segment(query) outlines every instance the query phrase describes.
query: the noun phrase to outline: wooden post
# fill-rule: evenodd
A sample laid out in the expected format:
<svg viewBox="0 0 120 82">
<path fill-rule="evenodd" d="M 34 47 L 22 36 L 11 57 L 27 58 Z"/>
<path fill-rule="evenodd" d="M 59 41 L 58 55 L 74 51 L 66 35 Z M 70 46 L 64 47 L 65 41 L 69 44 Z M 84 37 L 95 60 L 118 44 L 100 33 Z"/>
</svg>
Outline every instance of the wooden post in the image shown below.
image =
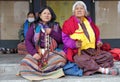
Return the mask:
<svg viewBox="0 0 120 82">
<path fill-rule="evenodd" d="M 81 54 L 81 45 L 78 49 L 78 56 L 82 55 Z M 77 41 L 80 43 L 83 41 L 79 40 Z"/>
</svg>

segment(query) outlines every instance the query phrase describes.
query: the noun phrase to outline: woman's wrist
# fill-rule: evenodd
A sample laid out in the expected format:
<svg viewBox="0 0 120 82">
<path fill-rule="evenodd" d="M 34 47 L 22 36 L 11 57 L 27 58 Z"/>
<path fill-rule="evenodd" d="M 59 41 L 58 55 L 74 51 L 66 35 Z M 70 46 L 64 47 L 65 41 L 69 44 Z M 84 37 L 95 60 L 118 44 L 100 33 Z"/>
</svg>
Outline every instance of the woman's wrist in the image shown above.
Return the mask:
<svg viewBox="0 0 120 82">
<path fill-rule="evenodd" d="M 33 56 L 33 58 L 37 60 L 41 59 L 42 55 L 37 53 L 36 52 Z"/>
</svg>

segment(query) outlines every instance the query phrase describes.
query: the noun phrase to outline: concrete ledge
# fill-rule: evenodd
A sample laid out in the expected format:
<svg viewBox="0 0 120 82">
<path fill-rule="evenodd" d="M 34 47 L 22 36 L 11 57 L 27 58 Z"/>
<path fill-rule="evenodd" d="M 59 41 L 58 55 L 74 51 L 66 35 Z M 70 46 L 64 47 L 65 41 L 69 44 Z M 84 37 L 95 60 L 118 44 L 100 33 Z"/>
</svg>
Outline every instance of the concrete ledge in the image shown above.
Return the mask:
<svg viewBox="0 0 120 82">
<path fill-rule="evenodd" d="M 17 76 L 14 74 L 3 74 L 1 75 L 0 76 L 0 82 L 120 82 L 120 76 L 116 76 L 106 75 L 99 74 L 90 76 L 84 76 L 80 77 L 74 76 L 67 76 L 57 79 L 51 79 L 40 81 L 30 81 L 23 78 L 19 76 Z"/>
<path fill-rule="evenodd" d="M 120 80 L 119 76 L 115 76 L 103 75 L 95 75 L 91 76 L 86 76 L 80 77 L 68 76 L 58 79 L 54 79 L 39 81 L 34 81 L 37 82 L 120 82 Z"/>
<path fill-rule="evenodd" d="M 5 73 L 7 74 L 0 74 L 0 82 L 30 82 L 30 81 L 23 78 L 19 76 L 14 75 L 16 74 L 11 74 Z"/>
<path fill-rule="evenodd" d="M 0 82 L 32 82 L 30 81 L 25 79 L 19 76 L 16 76 L 17 73 L 19 69 L 19 63 L 20 61 L 24 56 L 19 55 L 15 54 L 7 54 L 3 55 L 5 54 L 0 54 Z M 84 76 L 80 77 L 74 76 L 67 76 L 57 79 L 52 79 L 40 81 L 31 81 L 34 82 L 120 82 L 120 75 L 118 76 L 105 75 L 99 74 L 94 74 L 96 75 L 88 76 Z M 119 67 L 120 69 L 120 62 L 115 62 L 115 66 L 113 67 Z"/>
<path fill-rule="evenodd" d="M 12 54 L 0 54 L 0 64 L 16 64 L 20 63 L 21 60 L 25 55 Z"/>
<path fill-rule="evenodd" d="M 19 70 L 19 64 L 0 64 L 0 73 L 12 73 L 10 74 L 14 73 L 17 73 Z"/>
<path fill-rule="evenodd" d="M 120 75 L 118 76 L 107 75 L 101 74 L 94 74 L 96 75 L 88 76 L 84 76 L 80 77 L 76 76 L 67 76 L 57 79 L 52 79 L 40 81 L 31 81 L 34 82 L 120 82 Z M 0 74 L 0 82 L 32 82 L 30 81 L 25 79 L 20 76 L 16 76 L 17 72 L 19 69 L 19 64 L 0 64 L 0 71 L 1 69 Z M 115 67 L 120 67 L 120 62 L 115 62 Z"/>
</svg>

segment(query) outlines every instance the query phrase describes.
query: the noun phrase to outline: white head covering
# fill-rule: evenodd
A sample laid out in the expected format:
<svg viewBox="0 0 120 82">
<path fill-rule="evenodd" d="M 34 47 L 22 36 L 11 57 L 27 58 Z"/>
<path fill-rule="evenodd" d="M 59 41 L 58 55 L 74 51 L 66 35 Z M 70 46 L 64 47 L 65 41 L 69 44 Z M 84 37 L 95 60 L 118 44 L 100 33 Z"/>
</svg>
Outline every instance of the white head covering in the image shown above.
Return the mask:
<svg viewBox="0 0 120 82">
<path fill-rule="evenodd" d="M 78 4 L 83 5 L 84 8 L 86 12 L 87 15 L 88 13 L 86 4 L 82 1 L 77 1 L 73 4 L 72 11 L 73 13 L 75 9 L 75 8 Z"/>
</svg>

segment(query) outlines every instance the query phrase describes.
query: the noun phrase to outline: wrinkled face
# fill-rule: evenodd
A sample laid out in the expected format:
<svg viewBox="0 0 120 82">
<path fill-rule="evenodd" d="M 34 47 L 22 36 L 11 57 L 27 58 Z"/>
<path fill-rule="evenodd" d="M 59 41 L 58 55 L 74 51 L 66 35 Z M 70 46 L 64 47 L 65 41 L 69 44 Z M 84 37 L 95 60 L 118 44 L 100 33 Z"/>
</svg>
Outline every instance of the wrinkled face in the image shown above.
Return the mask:
<svg viewBox="0 0 120 82">
<path fill-rule="evenodd" d="M 75 6 L 75 8 L 74 12 L 73 12 L 76 17 L 79 18 L 84 17 L 86 12 L 84 6 L 79 4 Z"/>
<path fill-rule="evenodd" d="M 39 16 L 42 20 L 43 23 L 46 23 L 50 21 L 52 17 L 50 11 L 47 9 L 43 10 L 43 11 Z"/>
</svg>

